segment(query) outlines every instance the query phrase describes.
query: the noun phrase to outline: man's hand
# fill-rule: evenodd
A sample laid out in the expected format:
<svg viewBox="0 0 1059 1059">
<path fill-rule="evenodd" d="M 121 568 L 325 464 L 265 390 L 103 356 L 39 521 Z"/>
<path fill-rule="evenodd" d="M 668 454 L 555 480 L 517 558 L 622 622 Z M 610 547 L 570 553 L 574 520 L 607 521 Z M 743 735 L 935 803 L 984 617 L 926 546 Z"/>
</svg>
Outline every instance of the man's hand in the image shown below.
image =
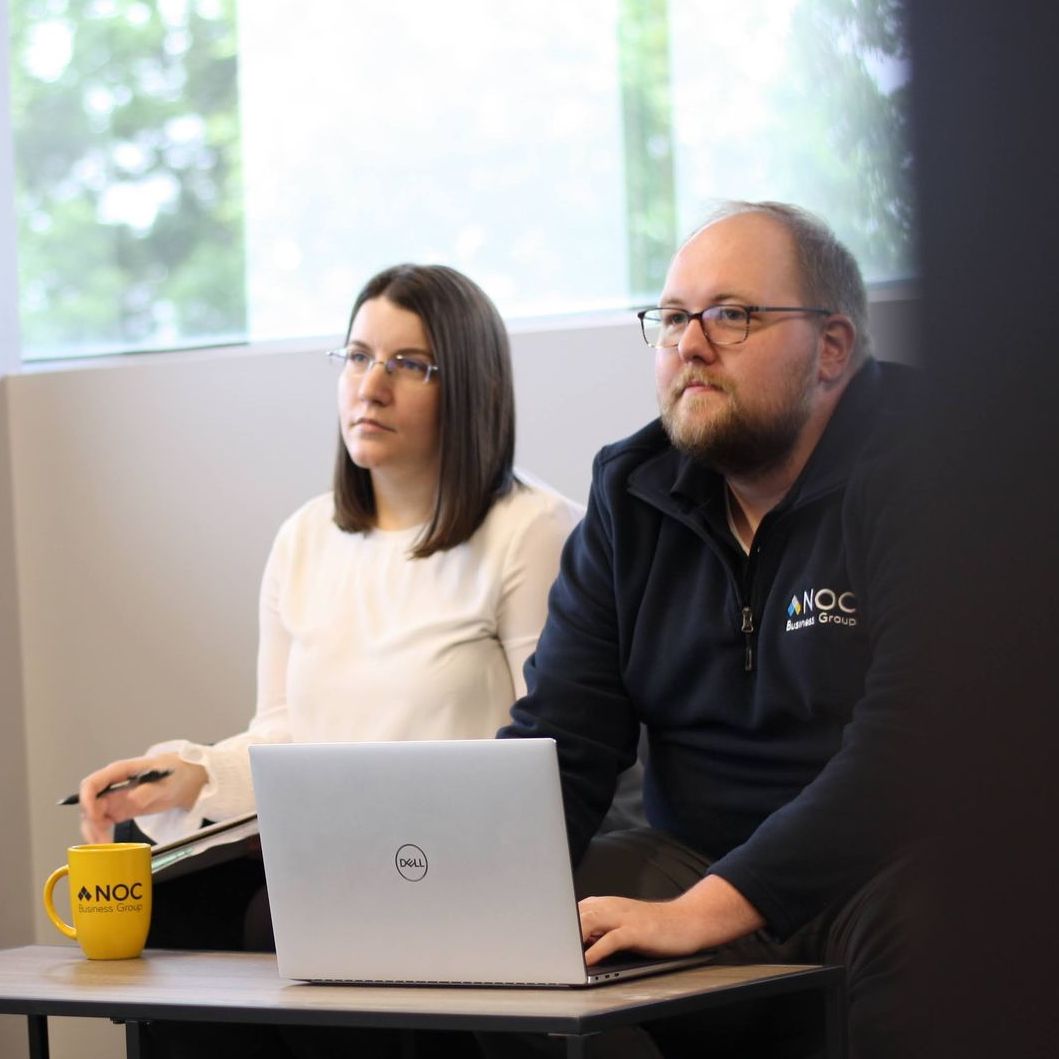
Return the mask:
<svg viewBox="0 0 1059 1059">
<path fill-rule="evenodd" d="M 765 922 L 758 912 L 735 888 L 718 876 L 708 876 L 674 901 L 650 902 L 614 897 L 588 897 L 579 903 L 583 941 L 589 946 L 585 952 L 586 962 L 590 966 L 618 951 L 630 949 L 651 956 L 680 956 L 727 943 L 763 927 Z"/>
<path fill-rule="evenodd" d="M 79 789 L 82 835 L 86 843 L 106 843 L 112 841 L 114 825 L 136 816 L 159 812 L 173 808 L 191 809 L 207 781 L 207 772 L 202 766 L 182 761 L 176 753 L 115 761 L 83 779 Z M 142 784 L 127 790 L 117 791 L 98 797 L 99 792 L 111 784 L 121 782 L 136 774 L 151 770 L 171 769 L 173 774 L 158 782 Z"/>
</svg>

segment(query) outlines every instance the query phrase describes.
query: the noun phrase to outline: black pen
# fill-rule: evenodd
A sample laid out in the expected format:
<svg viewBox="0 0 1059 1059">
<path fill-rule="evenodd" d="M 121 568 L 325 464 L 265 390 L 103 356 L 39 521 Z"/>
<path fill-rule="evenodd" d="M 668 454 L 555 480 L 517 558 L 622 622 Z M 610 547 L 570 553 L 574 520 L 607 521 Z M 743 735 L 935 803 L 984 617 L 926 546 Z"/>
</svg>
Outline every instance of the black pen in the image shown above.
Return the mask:
<svg viewBox="0 0 1059 1059">
<path fill-rule="evenodd" d="M 152 783 L 160 781 L 172 773 L 172 769 L 164 769 L 162 770 L 150 770 L 130 776 L 126 780 L 110 784 L 99 792 L 96 797 L 101 797 L 115 791 L 128 789 L 144 783 Z M 74 793 L 59 801 L 58 805 L 72 805 L 79 804 L 79 793 Z"/>
</svg>

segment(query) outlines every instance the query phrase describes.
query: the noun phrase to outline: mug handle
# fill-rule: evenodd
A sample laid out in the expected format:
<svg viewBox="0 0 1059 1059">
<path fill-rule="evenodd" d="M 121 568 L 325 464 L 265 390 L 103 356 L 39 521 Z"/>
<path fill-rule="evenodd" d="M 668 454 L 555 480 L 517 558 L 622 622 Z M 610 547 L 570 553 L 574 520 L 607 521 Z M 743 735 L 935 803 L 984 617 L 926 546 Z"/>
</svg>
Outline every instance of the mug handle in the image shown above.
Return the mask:
<svg viewBox="0 0 1059 1059">
<path fill-rule="evenodd" d="M 43 901 L 45 910 L 51 921 L 58 930 L 70 939 L 77 940 L 77 930 L 63 921 L 54 908 L 53 901 L 53 890 L 59 879 L 68 874 L 70 866 L 64 865 L 52 872 L 44 886 L 43 893 Z"/>
</svg>

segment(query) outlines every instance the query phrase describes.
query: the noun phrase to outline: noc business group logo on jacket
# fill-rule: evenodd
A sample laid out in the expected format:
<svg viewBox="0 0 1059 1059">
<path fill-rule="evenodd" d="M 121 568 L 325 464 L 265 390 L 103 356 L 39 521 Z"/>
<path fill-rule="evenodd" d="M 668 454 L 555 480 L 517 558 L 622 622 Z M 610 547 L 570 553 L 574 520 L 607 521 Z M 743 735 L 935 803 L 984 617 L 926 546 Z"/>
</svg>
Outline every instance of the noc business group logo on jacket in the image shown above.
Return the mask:
<svg viewBox="0 0 1059 1059">
<path fill-rule="evenodd" d="M 824 587 L 804 589 L 792 595 L 787 611 L 786 631 L 790 632 L 826 624 L 851 627 L 858 625 L 856 598 L 852 591 Z"/>
</svg>

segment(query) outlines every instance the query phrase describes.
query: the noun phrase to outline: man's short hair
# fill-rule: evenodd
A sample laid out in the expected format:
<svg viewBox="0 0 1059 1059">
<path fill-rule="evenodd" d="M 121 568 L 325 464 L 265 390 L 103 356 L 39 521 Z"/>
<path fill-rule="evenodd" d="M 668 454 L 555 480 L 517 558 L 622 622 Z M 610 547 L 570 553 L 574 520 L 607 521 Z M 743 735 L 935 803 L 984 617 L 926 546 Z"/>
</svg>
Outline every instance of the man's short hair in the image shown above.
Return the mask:
<svg viewBox="0 0 1059 1059">
<path fill-rule="evenodd" d="M 745 213 L 760 213 L 775 220 L 789 232 L 794 242 L 799 266 L 803 297 L 809 305 L 822 307 L 849 317 L 856 330 L 856 340 L 852 356 L 854 364 L 861 364 L 872 356 L 872 343 L 868 323 L 867 296 L 862 275 L 856 259 L 821 218 L 807 210 L 790 204 L 769 201 L 759 202 L 733 200 L 721 203 L 713 210 L 705 222 L 689 239 L 716 222 Z"/>
</svg>

